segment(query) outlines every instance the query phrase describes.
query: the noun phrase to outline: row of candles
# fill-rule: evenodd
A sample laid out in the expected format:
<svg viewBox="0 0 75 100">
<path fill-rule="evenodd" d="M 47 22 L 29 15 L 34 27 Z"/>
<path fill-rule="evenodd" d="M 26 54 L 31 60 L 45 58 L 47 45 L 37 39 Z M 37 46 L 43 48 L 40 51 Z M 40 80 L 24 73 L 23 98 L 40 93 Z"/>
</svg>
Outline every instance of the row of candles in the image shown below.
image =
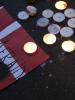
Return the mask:
<svg viewBox="0 0 75 100">
<path fill-rule="evenodd" d="M 64 41 L 61 45 L 62 49 L 67 52 L 73 52 L 75 49 L 75 42 L 70 40 L 66 40 L 68 41 Z M 29 54 L 32 54 L 36 52 L 38 48 L 37 44 L 33 42 L 29 42 L 25 43 L 24 47 L 24 51 Z M 55 43 L 57 39 L 56 40 L 56 35 L 48 33 L 49 34 L 44 35 L 43 37 L 43 41 L 45 44 L 49 46 L 54 44 Z"/>
</svg>

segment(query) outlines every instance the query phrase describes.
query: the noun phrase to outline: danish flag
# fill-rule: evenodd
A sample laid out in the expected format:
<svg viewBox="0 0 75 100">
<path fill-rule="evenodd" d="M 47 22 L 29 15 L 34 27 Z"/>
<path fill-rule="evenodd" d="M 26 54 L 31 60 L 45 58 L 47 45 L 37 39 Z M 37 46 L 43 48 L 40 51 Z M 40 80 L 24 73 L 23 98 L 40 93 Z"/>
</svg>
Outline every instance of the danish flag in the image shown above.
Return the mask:
<svg viewBox="0 0 75 100">
<path fill-rule="evenodd" d="M 0 90 L 1 90 L 13 83 L 20 78 L 24 76 L 38 66 L 48 59 L 49 57 L 44 51 L 43 49 L 38 46 L 38 49 L 36 53 L 31 55 L 26 54 L 23 49 L 24 44 L 27 42 L 34 42 L 34 41 L 22 26 L 15 19 L 11 17 L 4 7 L 0 7 L 0 58 L 3 62 L 4 64 L 5 62 L 6 66 L 7 64 L 10 72 L 9 74 L 5 79 L 1 80 L 0 81 Z"/>
</svg>

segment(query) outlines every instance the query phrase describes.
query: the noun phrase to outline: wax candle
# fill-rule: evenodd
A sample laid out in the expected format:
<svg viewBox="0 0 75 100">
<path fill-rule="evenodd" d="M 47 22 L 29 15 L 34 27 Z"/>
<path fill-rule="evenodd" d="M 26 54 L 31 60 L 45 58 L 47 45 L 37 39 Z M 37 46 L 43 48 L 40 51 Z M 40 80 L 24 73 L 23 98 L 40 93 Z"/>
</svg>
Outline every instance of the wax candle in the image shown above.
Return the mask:
<svg viewBox="0 0 75 100">
<path fill-rule="evenodd" d="M 33 42 L 28 42 L 24 44 L 24 51 L 29 54 L 32 54 L 36 52 L 37 50 L 37 45 Z"/>
<path fill-rule="evenodd" d="M 69 40 L 68 41 L 64 41 L 62 44 L 62 49 L 67 52 L 73 52 L 75 49 L 75 43 L 73 41 Z"/>
<path fill-rule="evenodd" d="M 51 45 L 55 43 L 56 41 L 56 36 L 53 34 L 47 33 L 49 34 L 45 34 L 43 38 L 43 42 L 48 45 Z"/>
<path fill-rule="evenodd" d="M 67 3 L 64 1 L 58 1 L 55 3 L 55 7 L 60 10 L 63 10 L 67 8 Z"/>
</svg>

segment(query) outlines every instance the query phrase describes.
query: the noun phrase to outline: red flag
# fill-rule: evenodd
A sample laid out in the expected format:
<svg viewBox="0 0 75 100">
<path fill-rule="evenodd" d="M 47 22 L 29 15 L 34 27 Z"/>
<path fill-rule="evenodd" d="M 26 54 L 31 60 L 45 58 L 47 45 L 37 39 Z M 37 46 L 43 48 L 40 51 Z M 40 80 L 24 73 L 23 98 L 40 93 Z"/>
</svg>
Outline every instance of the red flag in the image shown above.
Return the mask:
<svg viewBox="0 0 75 100">
<path fill-rule="evenodd" d="M 28 42 L 34 42 L 34 41 L 21 25 L 9 15 L 9 13 L 4 9 L 6 8 L 1 8 L 0 11 L 0 58 L 4 63 L 8 65 L 10 73 L 9 74 L 6 78 L 7 79 L 1 80 L 0 81 L 0 89 L 2 89 L 6 87 L 14 82 L 20 78 L 24 76 L 38 66 L 48 59 L 49 57 L 44 51 L 44 50 L 37 45 L 38 47 L 38 48 L 37 52 L 31 55 L 25 53 L 23 49 L 24 44 Z"/>
</svg>

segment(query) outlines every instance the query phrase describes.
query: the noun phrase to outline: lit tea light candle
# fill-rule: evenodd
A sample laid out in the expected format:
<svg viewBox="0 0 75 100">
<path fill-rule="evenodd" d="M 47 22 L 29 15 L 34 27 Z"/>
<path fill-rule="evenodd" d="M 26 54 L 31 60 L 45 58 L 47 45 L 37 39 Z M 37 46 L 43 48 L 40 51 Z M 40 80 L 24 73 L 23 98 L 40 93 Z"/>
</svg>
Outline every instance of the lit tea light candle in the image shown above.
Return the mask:
<svg viewBox="0 0 75 100">
<path fill-rule="evenodd" d="M 55 7 L 60 10 L 63 10 L 67 8 L 67 3 L 64 1 L 58 1 L 57 3 L 56 1 Z"/>
<path fill-rule="evenodd" d="M 33 6 L 27 6 L 26 8 L 30 16 L 35 16 L 37 13 L 37 8 Z"/>
<path fill-rule="evenodd" d="M 4 8 L 4 6 L 2 6 L 1 5 L 0 10 Z"/>
<path fill-rule="evenodd" d="M 37 51 L 37 47 L 36 43 L 32 42 L 28 42 L 24 44 L 24 51 L 29 54 L 32 54 L 36 52 Z"/>
<path fill-rule="evenodd" d="M 69 40 L 68 41 L 64 41 L 62 44 L 62 49 L 67 52 L 73 52 L 75 49 L 75 43 L 73 41 Z"/>
<path fill-rule="evenodd" d="M 47 33 L 49 34 L 45 34 L 43 38 L 43 42 L 48 45 L 51 45 L 55 43 L 56 41 L 56 36 L 53 34 Z"/>
</svg>

